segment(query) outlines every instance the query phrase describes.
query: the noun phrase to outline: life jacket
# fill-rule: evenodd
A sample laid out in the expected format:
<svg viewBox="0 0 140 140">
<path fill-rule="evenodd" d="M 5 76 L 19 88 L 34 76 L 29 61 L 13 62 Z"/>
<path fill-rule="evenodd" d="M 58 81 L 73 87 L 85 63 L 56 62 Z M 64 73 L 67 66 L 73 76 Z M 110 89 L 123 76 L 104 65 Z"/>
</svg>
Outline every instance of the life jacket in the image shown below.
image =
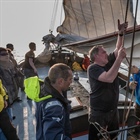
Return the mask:
<svg viewBox="0 0 140 140">
<path fill-rule="evenodd" d="M 25 89 L 24 90 L 27 96 L 27 97 L 36 102 L 39 102 L 52 97 L 53 96 L 49 95 L 41 97 L 39 96 L 41 91 L 41 87 L 43 87 L 44 83 L 43 79 L 42 81 L 38 76 L 32 76 L 34 77 L 30 77 L 24 80 L 24 85 Z"/>
</svg>

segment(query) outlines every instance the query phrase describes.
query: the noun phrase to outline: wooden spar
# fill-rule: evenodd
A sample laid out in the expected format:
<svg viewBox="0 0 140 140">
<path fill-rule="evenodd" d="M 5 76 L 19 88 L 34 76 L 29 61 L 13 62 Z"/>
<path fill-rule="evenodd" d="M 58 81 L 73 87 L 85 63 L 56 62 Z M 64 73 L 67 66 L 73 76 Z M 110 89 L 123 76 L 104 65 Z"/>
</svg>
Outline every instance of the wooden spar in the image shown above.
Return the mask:
<svg viewBox="0 0 140 140">
<path fill-rule="evenodd" d="M 76 42 L 63 45 L 60 47 L 65 47 L 74 46 L 81 45 L 85 43 L 89 43 L 102 40 L 106 39 L 110 39 L 111 37 L 115 37 L 119 34 L 116 32 L 112 32 L 114 33 L 109 33 L 109 34 L 98 37 L 91 39 L 89 39 L 81 41 Z M 127 29 L 126 34 L 127 35 L 131 34 L 132 32 L 133 34 L 133 27 L 131 27 Z M 140 31 L 140 25 L 137 25 L 135 31 L 136 32 Z"/>
</svg>

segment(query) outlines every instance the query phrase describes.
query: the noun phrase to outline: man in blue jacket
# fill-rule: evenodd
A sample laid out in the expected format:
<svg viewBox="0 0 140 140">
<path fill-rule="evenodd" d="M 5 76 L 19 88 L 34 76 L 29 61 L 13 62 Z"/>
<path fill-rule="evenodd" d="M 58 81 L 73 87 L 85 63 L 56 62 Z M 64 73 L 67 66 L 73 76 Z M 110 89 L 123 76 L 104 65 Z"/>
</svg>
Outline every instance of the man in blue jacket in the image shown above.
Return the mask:
<svg viewBox="0 0 140 140">
<path fill-rule="evenodd" d="M 131 73 L 134 75 L 130 77 L 130 81 L 129 85 L 132 90 L 135 90 L 135 97 L 136 99 L 135 104 L 135 108 L 134 112 L 137 117 L 140 118 L 140 72 L 138 67 L 134 66 L 132 66 L 131 71 Z M 138 137 L 136 138 L 140 138 L 140 128 L 139 127 L 135 129 L 135 135 Z"/>
<path fill-rule="evenodd" d="M 40 97 L 47 96 L 49 98 L 42 101 L 36 103 L 36 120 L 37 124 L 36 129 L 36 140 L 71 140 L 71 129 L 70 122 L 69 118 L 70 106 L 68 101 L 63 95 L 67 90 L 72 82 L 72 78 L 73 78 L 71 69 L 70 68 L 70 67 L 64 64 L 60 63 L 53 65 L 50 69 L 48 73 L 48 77 L 45 78 L 44 84 L 45 85 L 41 86 L 41 90 Z"/>
</svg>

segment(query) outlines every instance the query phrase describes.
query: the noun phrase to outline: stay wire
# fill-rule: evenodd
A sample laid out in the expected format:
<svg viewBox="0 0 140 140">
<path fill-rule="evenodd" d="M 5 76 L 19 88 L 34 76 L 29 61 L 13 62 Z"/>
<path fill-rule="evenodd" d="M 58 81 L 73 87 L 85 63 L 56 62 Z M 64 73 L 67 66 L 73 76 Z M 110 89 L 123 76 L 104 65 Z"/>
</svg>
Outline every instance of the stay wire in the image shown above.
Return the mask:
<svg viewBox="0 0 140 140">
<path fill-rule="evenodd" d="M 128 77 L 127 88 L 126 92 L 127 90 L 128 92 L 129 86 L 130 72 L 131 72 L 132 60 L 134 47 L 135 34 L 136 26 L 137 10 L 138 8 L 138 0 L 137 0 L 136 5 L 135 16 L 134 20 L 135 18 L 134 23 L 133 34 L 132 41 L 131 50 L 130 61 L 129 70 Z M 126 117 L 126 119 L 127 119 L 127 118 Z"/>
<path fill-rule="evenodd" d="M 135 33 L 136 23 L 137 11 L 138 7 L 138 0 L 137 0 L 135 13 L 133 31 L 133 35 L 131 48 L 131 52 L 129 66 L 128 79 L 126 92 L 125 105 L 124 104 L 125 108 L 123 114 L 123 125 L 124 127 L 128 118 L 129 113 L 131 108 L 131 106 L 129 105 L 130 108 L 128 108 L 128 112 L 126 113 L 126 101 L 128 100 L 127 97 L 128 97 L 129 85 L 130 74 L 131 70 L 132 61 L 134 46 Z M 125 18 L 125 22 L 126 20 L 128 18 Z M 130 103 L 131 105 L 132 101 L 130 101 Z M 124 115 L 126 114 L 126 116 Z"/>
<path fill-rule="evenodd" d="M 55 0 L 53 10 L 51 21 L 50 25 L 49 32 L 52 33 L 54 29 L 55 22 L 57 9 L 58 9 L 58 4 L 59 0 Z"/>
<path fill-rule="evenodd" d="M 127 94 L 125 95 L 124 111 L 123 111 L 123 121 L 122 122 L 123 122 L 122 128 L 124 128 L 126 126 L 124 125 L 124 120 L 125 120 L 125 112 L 126 112 L 127 104 L 126 105 L 127 97 L 129 96 Z M 127 5 L 126 6 L 125 18 L 124 21 L 126 23 L 127 20 L 128 8 L 129 7 L 129 0 L 127 0 Z M 125 32 L 123 32 L 123 34 L 124 36 L 123 36 L 123 43 L 122 43 L 122 47 L 124 47 L 124 40 L 125 40 Z M 124 139 L 124 132 L 123 133 L 121 133 L 121 140 L 123 140 Z M 123 8 L 122 8 L 122 3 L 121 3 L 121 0 L 120 0 L 120 3 L 121 3 L 121 9 L 123 14 Z M 126 58 L 127 61 L 127 58 Z M 126 92 L 127 93 L 127 92 Z"/>
<path fill-rule="evenodd" d="M 60 19 L 60 23 L 61 25 L 63 14 L 63 6 L 61 4 L 61 12 Z"/>
</svg>

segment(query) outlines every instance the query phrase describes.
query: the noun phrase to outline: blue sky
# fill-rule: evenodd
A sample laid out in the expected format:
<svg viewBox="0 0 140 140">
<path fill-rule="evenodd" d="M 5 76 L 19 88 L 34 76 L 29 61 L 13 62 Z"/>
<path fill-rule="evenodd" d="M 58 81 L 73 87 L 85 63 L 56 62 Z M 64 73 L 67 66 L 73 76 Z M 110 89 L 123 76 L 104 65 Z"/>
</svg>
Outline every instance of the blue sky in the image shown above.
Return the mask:
<svg viewBox="0 0 140 140">
<path fill-rule="evenodd" d="M 28 46 L 29 42 L 33 41 L 37 44 L 37 48 L 36 55 L 40 53 L 44 48 L 44 46 L 41 41 L 43 36 L 49 34 L 49 30 L 53 22 L 52 16 L 54 4 L 55 0 L 0 0 L 0 45 L 1 47 L 5 47 L 7 43 L 12 43 L 14 44 L 16 57 L 18 60 L 23 59 L 25 54 L 28 50 Z M 54 30 L 58 27 L 57 26 L 61 25 L 62 20 L 60 20 L 61 10 L 61 4 L 62 0 L 57 0 L 58 4 L 58 10 L 56 16 L 56 20 L 54 25 L 52 29 L 53 29 L 53 34 L 56 35 L 56 31 Z M 139 10 L 140 8 L 140 3 L 139 5 Z M 139 23 L 140 21 L 140 16 L 139 18 Z M 133 1 L 136 2 L 136 0 Z"/>
</svg>

